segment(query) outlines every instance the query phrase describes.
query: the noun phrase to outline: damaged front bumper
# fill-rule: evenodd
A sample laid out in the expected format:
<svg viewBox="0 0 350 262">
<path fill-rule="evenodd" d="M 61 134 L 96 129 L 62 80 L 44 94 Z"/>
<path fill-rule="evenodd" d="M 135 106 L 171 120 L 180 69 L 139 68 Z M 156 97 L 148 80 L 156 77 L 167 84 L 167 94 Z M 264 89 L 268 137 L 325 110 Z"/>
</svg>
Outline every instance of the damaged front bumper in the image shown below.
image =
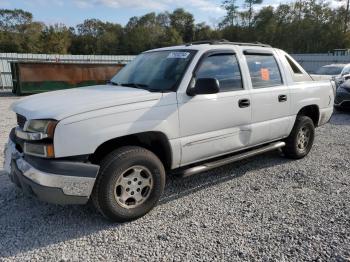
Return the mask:
<svg viewBox="0 0 350 262">
<path fill-rule="evenodd" d="M 86 163 L 54 159 L 46 159 L 35 157 L 25 156 L 16 149 L 16 145 L 10 138 L 5 148 L 5 158 L 4 167 L 5 171 L 16 185 L 23 189 L 24 192 L 34 196 L 43 201 L 56 204 L 86 204 L 92 192 L 95 181 L 99 170 L 99 166 Z"/>
</svg>

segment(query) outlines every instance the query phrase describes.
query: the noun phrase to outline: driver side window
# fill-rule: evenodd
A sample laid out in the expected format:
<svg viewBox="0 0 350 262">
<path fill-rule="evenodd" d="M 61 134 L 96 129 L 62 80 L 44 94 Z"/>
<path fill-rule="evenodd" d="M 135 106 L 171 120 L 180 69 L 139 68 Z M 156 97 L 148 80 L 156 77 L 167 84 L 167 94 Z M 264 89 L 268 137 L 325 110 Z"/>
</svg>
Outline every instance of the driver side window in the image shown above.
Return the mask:
<svg viewBox="0 0 350 262">
<path fill-rule="evenodd" d="M 196 79 L 203 78 L 215 78 L 219 81 L 220 85 L 220 92 L 225 92 L 237 90 L 242 90 L 243 88 L 241 74 L 237 59 L 235 55 L 233 54 L 217 53 L 219 54 L 213 54 L 203 59 L 196 73 Z"/>
</svg>

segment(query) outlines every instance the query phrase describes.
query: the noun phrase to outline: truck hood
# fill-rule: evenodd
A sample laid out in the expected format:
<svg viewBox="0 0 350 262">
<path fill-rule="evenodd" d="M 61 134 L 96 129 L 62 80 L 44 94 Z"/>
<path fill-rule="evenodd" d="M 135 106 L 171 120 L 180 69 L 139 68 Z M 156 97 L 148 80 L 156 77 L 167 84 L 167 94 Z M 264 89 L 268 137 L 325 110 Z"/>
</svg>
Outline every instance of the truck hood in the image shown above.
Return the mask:
<svg viewBox="0 0 350 262">
<path fill-rule="evenodd" d="M 44 93 L 27 97 L 12 104 L 11 109 L 15 112 L 24 116 L 28 119 L 50 119 L 61 120 L 70 116 L 104 108 L 112 107 L 135 103 L 147 101 L 157 100 L 162 97 L 162 93 L 150 92 L 146 90 L 126 87 L 107 85 L 99 85 L 97 86 L 92 86 Z"/>
</svg>

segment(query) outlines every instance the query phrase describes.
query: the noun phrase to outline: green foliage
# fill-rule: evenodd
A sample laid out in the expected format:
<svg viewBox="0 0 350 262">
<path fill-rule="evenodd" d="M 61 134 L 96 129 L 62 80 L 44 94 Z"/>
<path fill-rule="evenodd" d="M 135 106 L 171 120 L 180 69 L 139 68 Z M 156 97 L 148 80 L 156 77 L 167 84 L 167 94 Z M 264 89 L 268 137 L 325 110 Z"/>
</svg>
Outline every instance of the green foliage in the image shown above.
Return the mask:
<svg viewBox="0 0 350 262">
<path fill-rule="evenodd" d="M 184 42 L 190 42 L 194 40 L 194 18 L 192 14 L 188 12 L 181 8 L 179 8 L 169 15 L 170 19 L 170 23 L 171 27 L 175 29 L 181 36 Z"/>
<path fill-rule="evenodd" d="M 32 14 L 19 9 L 10 10 L 8 9 L 1 9 L 0 12 L 0 26 L 1 30 L 13 32 L 17 32 L 20 31 L 21 27 L 22 27 L 31 23 L 33 18 Z"/>
<path fill-rule="evenodd" d="M 220 27 L 230 26 L 230 27 L 234 26 L 239 14 L 238 7 L 236 4 L 236 0 L 224 0 L 222 4 L 222 6 L 226 11 L 226 15 L 223 20 L 220 24 Z"/>
<path fill-rule="evenodd" d="M 65 25 L 57 24 L 53 26 L 47 26 L 42 30 L 41 35 L 41 42 L 46 44 L 44 44 L 41 49 L 42 53 L 55 54 L 59 53 L 62 54 L 67 54 L 69 48 L 71 44 L 71 32 Z"/>
<path fill-rule="evenodd" d="M 257 4 L 262 4 L 263 0 L 246 0 L 244 1 L 245 5 L 248 9 L 246 13 L 247 13 L 248 22 L 248 26 L 251 27 L 251 25 L 254 9 L 253 11 L 253 6 Z"/>
<path fill-rule="evenodd" d="M 139 17 L 132 17 L 124 27 L 118 24 L 106 22 L 96 19 L 88 19 L 74 28 L 69 28 L 63 24 L 49 25 L 34 21 L 31 13 L 18 9 L 12 10 L 0 9 L 0 52 L 79 54 L 103 54 L 107 55 L 122 54 L 137 54 L 145 50 L 159 47 L 168 46 L 194 41 L 223 38 L 232 41 L 253 42 L 258 41 L 293 52 L 326 52 L 338 48 L 350 48 L 350 31 L 344 30 L 349 27 L 345 24 L 347 11 L 345 7 L 331 8 L 325 1 L 307 0 L 302 0 L 289 4 L 281 4 L 276 7 L 266 6 L 258 10 L 255 6 L 261 4 L 264 0 L 244 0 L 243 6 L 239 9 L 236 0 L 223 0 L 222 7 L 227 11 L 217 29 L 202 23 L 195 24 L 193 15 L 181 8 L 177 9 L 172 12 L 149 13 Z"/>
</svg>

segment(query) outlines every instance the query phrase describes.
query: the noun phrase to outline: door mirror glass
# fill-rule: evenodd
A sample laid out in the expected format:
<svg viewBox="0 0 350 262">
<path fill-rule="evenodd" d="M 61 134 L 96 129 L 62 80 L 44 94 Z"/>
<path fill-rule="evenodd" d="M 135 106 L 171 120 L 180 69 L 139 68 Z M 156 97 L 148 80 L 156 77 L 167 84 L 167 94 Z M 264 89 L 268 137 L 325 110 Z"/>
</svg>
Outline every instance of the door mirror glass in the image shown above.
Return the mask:
<svg viewBox="0 0 350 262">
<path fill-rule="evenodd" d="M 220 89 L 220 86 L 219 81 L 215 78 L 198 78 L 200 79 L 196 79 L 195 82 L 194 87 L 188 89 L 187 94 L 191 96 L 193 96 L 203 94 L 214 94 L 219 93 Z"/>
</svg>

